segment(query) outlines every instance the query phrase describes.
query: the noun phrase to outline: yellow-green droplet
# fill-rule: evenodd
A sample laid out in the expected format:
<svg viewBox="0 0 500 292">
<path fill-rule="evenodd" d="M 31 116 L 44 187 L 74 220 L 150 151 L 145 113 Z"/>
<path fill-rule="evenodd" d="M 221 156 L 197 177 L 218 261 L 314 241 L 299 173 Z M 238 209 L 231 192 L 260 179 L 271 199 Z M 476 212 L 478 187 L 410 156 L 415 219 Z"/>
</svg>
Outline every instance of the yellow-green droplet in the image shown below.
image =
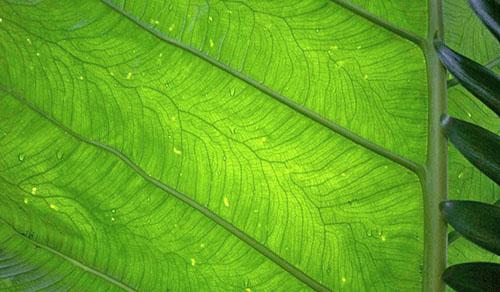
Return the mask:
<svg viewBox="0 0 500 292">
<path fill-rule="evenodd" d="M 18 157 L 19 162 L 20 161 L 24 161 L 25 157 L 24 154 L 19 154 Z"/>
<path fill-rule="evenodd" d="M 235 95 L 235 90 L 236 89 L 232 88 L 230 90 L 230 95 L 233 96 Z"/>
<path fill-rule="evenodd" d="M 191 261 L 191 265 L 194 266 L 196 265 L 196 260 L 193 258 L 191 258 L 190 261 Z"/>
</svg>

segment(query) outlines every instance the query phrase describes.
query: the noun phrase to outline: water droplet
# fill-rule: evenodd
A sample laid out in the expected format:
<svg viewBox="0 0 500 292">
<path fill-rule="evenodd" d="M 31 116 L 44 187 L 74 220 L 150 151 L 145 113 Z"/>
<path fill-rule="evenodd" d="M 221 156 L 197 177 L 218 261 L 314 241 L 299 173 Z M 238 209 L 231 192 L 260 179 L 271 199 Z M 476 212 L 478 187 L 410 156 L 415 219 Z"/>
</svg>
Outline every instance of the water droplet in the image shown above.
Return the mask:
<svg viewBox="0 0 500 292">
<path fill-rule="evenodd" d="M 20 161 L 24 161 L 25 157 L 23 154 L 19 154 L 18 156 L 18 160 Z"/>
<path fill-rule="evenodd" d="M 223 160 L 226 161 L 227 159 L 227 157 L 225 156 L 223 156 Z"/>
<path fill-rule="evenodd" d="M 196 260 L 193 258 L 191 258 L 190 261 L 191 261 L 191 265 L 194 266 L 196 265 Z"/>
<path fill-rule="evenodd" d="M 201 243 L 200 246 L 200 248 L 205 248 L 205 244 L 203 243 Z"/>
<path fill-rule="evenodd" d="M 113 217 L 111 217 L 111 221 L 114 222 L 117 220 Z"/>
<path fill-rule="evenodd" d="M 209 16 L 208 19 L 211 23 L 213 20 L 212 16 Z"/>
<path fill-rule="evenodd" d="M 36 56 L 40 56 L 40 53 L 38 52 L 37 51 Z"/>
<path fill-rule="evenodd" d="M 344 277 L 342 277 L 341 280 L 342 283 L 346 283 L 347 279 Z"/>
<path fill-rule="evenodd" d="M 176 155 L 181 155 L 182 154 L 181 150 L 180 150 L 175 147 L 174 146 L 173 151 Z"/>
<path fill-rule="evenodd" d="M 31 194 L 35 195 L 37 191 L 37 188 L 36 187 L 32 187 Z"/>
<path fill-rule="evenodd" d="M 170 25 L 168 29 L 170 32 L 174 30 L 173 29 L 175 28 L 175 25 L 173 24 L 171 25 Z"/>
<path fill-rule="evenodd" d="M 210 38 L 209 43 L 210 47 L 213 48 L 215 44 L 213 40 L 211 39 Z"/>
<path fill-rule="evenodd" d="M 472 117 L 471 113 L 467 112 L 468 117 L 471 118 Z"/>
<path fill-rule="evenodd" d="M 230 95 L 233 96 L 235 95 L 235 90 L 236 89 L 232 88 L 230 90 Z"/>
<path fill-rule="evenodd" d="M 316 33 L 319 33 L 321 31 L 319 30 L 321 29 L 317 28 L 315 29 Z"/>
<path fill-rule="evenodd" d="M 112 213 L 116 213 L 116 209 L 112 209 L 111 211 Z"/>
<path fill-rule="evenodd" d="M 57 159 L 61 160 L 63 157 L 63 153 L 59 151 L 58 153 L 57 151 L 56 157 L 57 155 Z"/>
<path fill-rule="evenodd" d="M 224 206 L 229 207 L 229 199 L 226 197 L 224 197 L 223 200 Z"/>
<path fill-rule="evenodd" d="M 358 50 L 362 48 L 362 46 L 357 46 L 357 48 Z"/>
<path fill-rule="evenodd" d="M 84 80 L 84 77 L 83 76 L 79 76 L 79 80 Z"/>
<path fill-rule="evenodd" d="M 386 239 L 385 235 L 381 235 L 381 237 L 380 237 L 382 241 L 386 241 Z"/>
<path fill-rule="evenodd" d="M 371 231 L 370 229 L 367 233 L 368 238 L 369 237 L 372 237 L 373 235 L 372 229 Z"/>
<path fill-rule="evenodd" d="M 126 75 L 126 79 L 130 80 L 132 76 L 132 72 L 128 72 L 127 77 Z"/>
<path fill-rule="evenodd" d="M 0 17 L 0 24 L 3 20 L 2 17 L 1 19 Z"/>
<path fill-rule="evenodd" d="M 365 74 L 363 77 L 365 81 L 366 80 L 368 79 L 368 75 Z"/>
<path fill-rule="evenodd" d="M 252 292 L 251 288 L 245 288 L 245 292 Z"/>
<path fill-rule="evenodd" d="M 58 207 L 54 204 L 50 204 L 49 207 L 54 210 L 57 211 L 58 209 Z"/>
<path fill-rule="evenodd" d="M 29 201 L 28 198 L 24 198 L 23 202 L 25 203 L 23 204 L 28 204 Z"/>
</svg>

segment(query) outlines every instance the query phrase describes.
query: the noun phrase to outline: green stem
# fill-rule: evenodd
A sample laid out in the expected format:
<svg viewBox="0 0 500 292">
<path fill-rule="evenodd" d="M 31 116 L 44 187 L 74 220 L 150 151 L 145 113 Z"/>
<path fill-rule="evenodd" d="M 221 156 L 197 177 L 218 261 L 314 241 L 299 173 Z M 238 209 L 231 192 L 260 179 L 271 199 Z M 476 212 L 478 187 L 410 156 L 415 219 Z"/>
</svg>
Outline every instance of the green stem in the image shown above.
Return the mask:
<svg viewBox="0 0 500 292">
<path fill-rule="evenodd" d="M 439 203 L 447 199 L 447 140 L 441 128 L 440 121 L 441 116 L 447 112 L 447 83 L 446 72 L 439 59 L 433 45 L 434 38 L 442 39 L 444 31 L 442 8 L 442 0 L 429 0 L 429 28 L 424 50 L 427 66 L 429 88 L 428 145 L 426 168 L 426 178 L 423 186 L 424 190 L 424 260 L 423 291 L 444 291 L 445 286 L 440 276 L 446 267 L 447 251 L 447 227 L 439 209 Z"/>
</svg>

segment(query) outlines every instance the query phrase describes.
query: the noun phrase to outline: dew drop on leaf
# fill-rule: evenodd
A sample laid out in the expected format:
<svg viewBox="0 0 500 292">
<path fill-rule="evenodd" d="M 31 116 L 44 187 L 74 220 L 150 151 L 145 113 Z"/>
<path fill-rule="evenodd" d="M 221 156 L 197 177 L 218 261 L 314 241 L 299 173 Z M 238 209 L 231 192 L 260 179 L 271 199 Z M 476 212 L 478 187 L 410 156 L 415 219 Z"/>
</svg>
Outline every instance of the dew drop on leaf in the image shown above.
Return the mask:
<svg viewBox="0 0 500 292">
<path fill-rule="evenodd" d="M 19 154 L 18 156 L 18 160 L 20 161 L 24 161 L 25 157 L 23 154 Z"/>
</svg>

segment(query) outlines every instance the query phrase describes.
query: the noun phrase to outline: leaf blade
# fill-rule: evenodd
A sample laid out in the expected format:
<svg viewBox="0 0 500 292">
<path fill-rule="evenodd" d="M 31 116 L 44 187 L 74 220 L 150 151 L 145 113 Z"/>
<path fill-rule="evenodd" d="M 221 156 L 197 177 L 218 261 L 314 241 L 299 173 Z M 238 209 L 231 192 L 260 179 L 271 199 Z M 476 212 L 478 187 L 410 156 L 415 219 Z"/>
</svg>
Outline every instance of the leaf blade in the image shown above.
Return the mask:
<svg viewBox="0 0 500 292">
<path fill-rule="evenodd" d="M 483 66 L 454 51 L 446 46 L 442 41 L 435 41 L 434 45 L 443 64 L 457 79 L 464 87 L 472 93 L 498 115 L 500 115 L 500 79 L 497 74 Z"/>
<path fill-rule="evenodd" d="M 497 254 L 500 254 L 500 207 L 496 205 L 492 205 L 473 201 L 461 201 L 454 200 L 441 203 L 440 206 L 441 211 L 448 222 L 457 231 L 469 240 L 484 248 Z"/>
<path fill-rule="evenodd" d="M 497 149 L 500 149 L 500 137 L 493 133 L 478 126 L 461 120 L 447 116 L 442 119 L 443 128 L 446 134 L 455 146 L 471 163 L 498 184 L 500 183 L 500 154 Z"/>
<path fill-rule="evenodd" d="M 454 265 L 446 269 L 442 276 L 443 279 L 449 286 L 458 291 L 495 291 L 500 285 L 500 264 L 488 263 L 476 262 L 478 263 L 470 263 Z"/>
</svg>

